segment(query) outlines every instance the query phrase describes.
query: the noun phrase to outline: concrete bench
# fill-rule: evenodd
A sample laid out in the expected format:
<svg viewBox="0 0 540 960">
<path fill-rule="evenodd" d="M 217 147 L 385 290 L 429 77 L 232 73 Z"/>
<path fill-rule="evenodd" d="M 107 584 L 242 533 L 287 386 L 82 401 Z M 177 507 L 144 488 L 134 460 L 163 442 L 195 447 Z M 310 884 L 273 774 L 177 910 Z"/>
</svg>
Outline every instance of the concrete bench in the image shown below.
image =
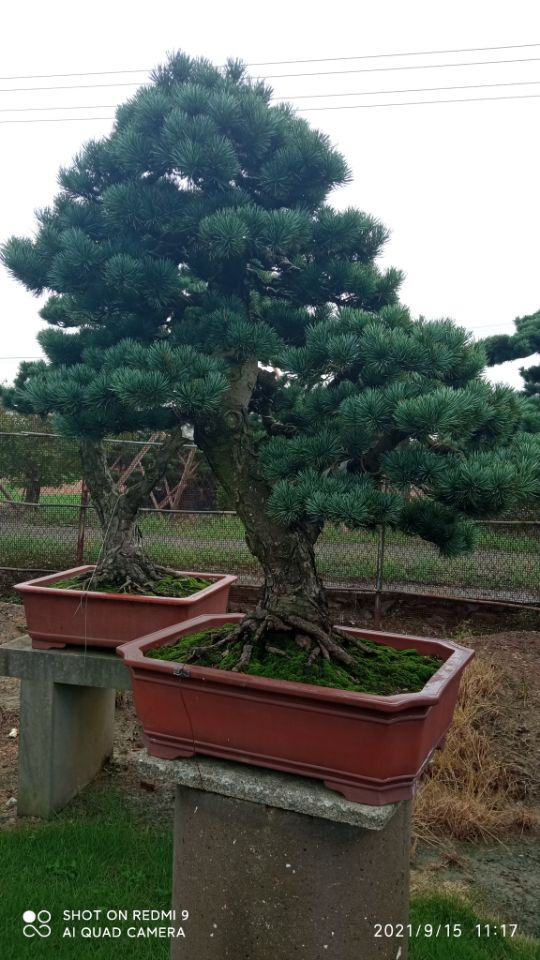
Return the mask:
<svg viewBox="0 0 540 960">
<path fill-rule="evenodd" d="M 50 817 L 94 778 L 113 751 L 115 691 L 131 688 L 129 671 L 114 651 L 77 648 L 54 651 L 32 650 L 30 637 L 23 636 L 0 646 L 0 675 L 21 679 L 17 810 L 19 816 Z"/>
</svg>

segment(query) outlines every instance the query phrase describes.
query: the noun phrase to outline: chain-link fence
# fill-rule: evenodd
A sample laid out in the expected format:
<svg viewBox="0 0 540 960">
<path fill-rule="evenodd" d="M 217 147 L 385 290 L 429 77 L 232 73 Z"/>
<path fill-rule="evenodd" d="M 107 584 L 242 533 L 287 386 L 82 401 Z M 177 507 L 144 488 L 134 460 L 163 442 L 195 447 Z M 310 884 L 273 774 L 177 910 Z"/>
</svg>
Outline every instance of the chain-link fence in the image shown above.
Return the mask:
<svg viewBox="0 0 540 960">
<path fill-rule="evenodd" d="M 479 599 L 500 599 L 525 602 L 540 602 L 540 523 L 527 520 L 480 524 L 477 549 L 472 553 L 447 561 L 430 544 L 389 530 L 385 530 L 384 551 L 380 549 L 379 534 L 326 527 L 317 545 L 318 567 L 328 586 L 369 590 L 395 590 Z M 227 512 L 163 511 L 146 509 L 141 512 L 139 525 L 147 552 L 157 562 L 180 569 L 235 573 L 244 584 L 260 581 L 260 568 L 246 546 L 241 523 L 235 515 Z M 32 570 L 60 569 L 97 560 L 102 537 L 94 510 L 72 504 L 46 503 L 10 508 L 0 502 L 0 568 Z"/>
<path fill-rule="evenodd" d="M 375 591 L 394 590 L 478 599 L 495 599 L 528 602 L 540 602 L 540 520 L 506 520 L 479 524 L 476 551 L 449 561 L 440 556 L 436 548 L 421 540 L 388 530 L 372 533 L 327 525 L 316 547 L 319 570 L 328 586 Z M 1 467 L 7 462 L 6 445 L 13 461 L 14 433 L 2 432 L 0 420 L 0 569 L 40 570 L 61 569 L 97 559 L 101 543 L 101 533 L 95 512 L 81 488 L 80 471 L 72 448 L 69 469 L 58 466 L 67 462 L 66 442 L 51 436 L 24 435 L 18 463 L 13 464 L 7 478 Z M 235 573 L 243 583 L 257 583 L 261 576 L 259 565 L 247 549 L 241 523 L 234 513 L 222 510 L 171 509 L 186 470 L 185 456 L 176 473 L 155 495 L 149 507 L 141 511 L 139 525 L 148 554 L 157 561 L 178 569 Z M 111 464 L 123 472 L 144 469 L 141 453 L 144 441 L 111 441 Z M 24 476 L 25 450 L 29 461 L 40 463 L 48 455 L 47 481 L 41 484 L 38 503 L 28 503 L 23 499 L 30 486 L 28 473 Z M 190 464 L 191 474 L 180 493 L 187 498 L 199 482 Z M 203 498 L 215 501 L 215 493 L 206 489 Z M 155 509 L 166 500 L 168 509 Z M 59 482 L 53 481 L 56 468 Z"/>
</svg>

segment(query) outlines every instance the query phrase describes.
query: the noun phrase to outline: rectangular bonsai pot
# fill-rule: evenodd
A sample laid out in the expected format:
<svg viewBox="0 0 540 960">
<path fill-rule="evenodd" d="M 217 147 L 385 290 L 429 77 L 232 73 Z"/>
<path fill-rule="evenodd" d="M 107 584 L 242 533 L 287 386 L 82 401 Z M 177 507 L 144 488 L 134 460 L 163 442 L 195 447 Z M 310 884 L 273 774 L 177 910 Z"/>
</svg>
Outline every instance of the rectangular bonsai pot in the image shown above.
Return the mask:
<svg viewBox="0 0 540 960">
<path fill-rule="evenodd" d="M 411 798 L 416 782 L 437 746 L 441 743 L 452 720 L 462 673 L 474 651 L 446 641 L 349 628 L 348 633 L 401 649 L 410 649 L 442 659 L 441 666 L 420 692 L 387 696 L 373 695 L 165 661 L 144 657 L 148 650 L 174 643 L 180 636 L 242 620 L 242 614 L 202 616 L 130 642 L 117 650 L 131 670 L 136 711 L 143 727 L 145 744 L 151 755 L 171 759 L 203 754 L 320 779 L 350 800 L 378 806 Z"/>
<path fill-rule="evenodd" d="M 39 649 L 62 648 L 69 644 L 115 648 L 119 645 L 149 632 L 162 629 L 200 615 L 223 613 L 227 610 L 230 588 L 237 577 L 223 574 L 178 571 L 178 575 L 200 577 L 213 581 L 211 585 L 185 598 L 137 595 L 55 588 L 53 583 L 92 571 L 93 565 L 85 565 L 55 573 L 18 584 L 14 587 L 23 597 L 28 632 L 32 639 L 32 646 Z"/>
</svg>

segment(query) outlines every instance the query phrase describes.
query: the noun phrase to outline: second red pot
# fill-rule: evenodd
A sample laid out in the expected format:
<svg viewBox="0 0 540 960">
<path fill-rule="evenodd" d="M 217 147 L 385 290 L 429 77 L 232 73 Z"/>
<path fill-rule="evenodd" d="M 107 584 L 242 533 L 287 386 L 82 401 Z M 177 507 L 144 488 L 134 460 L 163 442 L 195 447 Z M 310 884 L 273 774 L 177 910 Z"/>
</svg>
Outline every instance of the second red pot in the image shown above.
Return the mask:
<svg viewBox="0 0 540 960">
<path fill-rule="evenodd" d="M 177 663 L 145 657 L 147 650 L 174 643 L 180 636 L 242 620 L 242 614 L 203 616 L 131 642 L 118 649 L 131 671 L 135 704 L 149 754 L 170 759 L 204 754 L 322 779 L 326 785 L 353 801 L 381 805 L 412 797 L 415 783 L 449 727 L 456 702 L 461 675 L 474 652 L 451 642 L 348 628 L 346 632 L 400 649 L 409 649 L 440 658 L 441 666 L 421 691 L 390 696 L 373 695 Z"/>
<path fill-rule="evenodd" d="M 136 637 L 203 614 L 226 613 L 230 588 L 237 577 L 223 574 L 178 571 L 178 576 L 200 577 L 214 582 L 209 586 L 185 598 L 137 595 L 55 588 L 54 582 L 75 577 L 95 569 L 91 564 L 66 570 L 18 584 L 14 588 L 23 596 L 28 632 L 32 639 L 32 647 L 42 649 L 61 648 L 67 645 L 110 647 L 114 648 Z"/>
</svg>

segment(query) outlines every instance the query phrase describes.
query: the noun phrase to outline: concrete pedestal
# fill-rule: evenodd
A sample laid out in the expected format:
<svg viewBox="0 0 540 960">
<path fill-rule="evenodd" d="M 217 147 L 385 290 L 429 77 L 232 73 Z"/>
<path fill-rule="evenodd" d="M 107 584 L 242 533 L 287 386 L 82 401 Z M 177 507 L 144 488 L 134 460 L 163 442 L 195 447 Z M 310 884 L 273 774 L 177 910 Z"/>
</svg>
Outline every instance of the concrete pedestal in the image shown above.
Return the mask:
<svg viewBox="0 0 540 960">
<path fill-rule="evenodd" d="M 402 925 L 407 932 L 409 897 L 410 802 L 375 808 L 351 803 L 316 781 L 213 760 L 168 762 L 149 758 L 140 764 L 145 776 L 160 776 L 177 783 L 173 877 L 173 907 L 179 916 L 182 909 L 189 910 L 185 940 L 172 940 L 171 960 L 311 960 L 406 960 L 407 937 L 376 936 L 376 924 Z"/>
<path fill-rule="evenodd" d="M 94 778 L 113 751 L 115 690 L 130 688 L 129 672 L 119 657 L 112 651 L 74 649 L 41 651 L 32 649 L 30 639 L 24 636 L 2 646 L 0 650 L 0 675 L 19 677 L 21 682 L 17 812 L 19 816 L 50 817 Z"/>
<path fill-rule="evenodd" d="M 24 680 L 21 687 L 20 733 L 19 742 L 17 811 L 19 816 L 48 817 L 63 806 L 95 777 L 113 751 L 113 730 L 115 706 L 115 690 Z"/>
</svg>

